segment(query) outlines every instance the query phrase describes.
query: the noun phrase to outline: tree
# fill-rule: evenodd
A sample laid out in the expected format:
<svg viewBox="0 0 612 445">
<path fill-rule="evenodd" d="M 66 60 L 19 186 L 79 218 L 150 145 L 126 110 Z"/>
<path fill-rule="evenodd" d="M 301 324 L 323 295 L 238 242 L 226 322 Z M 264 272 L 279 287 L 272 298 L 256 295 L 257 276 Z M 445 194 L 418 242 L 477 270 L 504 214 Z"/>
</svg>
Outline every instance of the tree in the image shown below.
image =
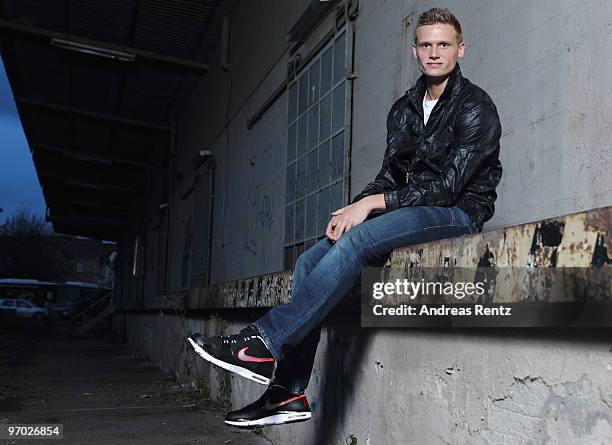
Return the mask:
<svg viewBox="0 0 612 445">
<path fill-rule="evenodd" d="M 20 209 L 17 213 L 7 219 L 5 223 L 0 226 L 0 235 L 5 236 L 12 236 L 16 237 L 23 236 L 47 236 L 52 234 L 53 232 L 50 226 L 41 219 L 38 215 L 34 214 L 31 215 L 27 209 Z"/>
<path fill-rule="evenodd" d="M 6 220 L 4 224 L 0 225 L 0 277 L 9 278 L 25 278 L 52 281 L 62 281 L 64 275 L 68 272 L 69 262 L 63 251 L 59 237 L 55 236 L 52 227 L 36 214 L 30 214 L 27 209 L 22 209 Z"/>
</svg>

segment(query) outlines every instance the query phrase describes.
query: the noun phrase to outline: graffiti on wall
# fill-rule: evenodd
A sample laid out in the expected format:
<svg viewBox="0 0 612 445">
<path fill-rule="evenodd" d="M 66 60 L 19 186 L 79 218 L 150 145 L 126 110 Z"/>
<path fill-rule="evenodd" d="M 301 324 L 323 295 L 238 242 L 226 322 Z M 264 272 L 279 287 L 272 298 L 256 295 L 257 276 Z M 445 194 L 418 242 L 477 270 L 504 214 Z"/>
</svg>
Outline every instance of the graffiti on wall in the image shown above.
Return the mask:
<svg viewBox="0 0 612 445">
<path fill-rule="evenodd" d="M 273 209 L 273 204 L 271 196 L 266 193 L 260 195 L 257 184 L 249 187 L 248 198 L 248 210 L 246 247 L 253 255 L 257 255 L 258 251 L 258 238 L 266 239 L 260 235 L 264 233 L 270 232 L 274 224 Z"/>
</svg>

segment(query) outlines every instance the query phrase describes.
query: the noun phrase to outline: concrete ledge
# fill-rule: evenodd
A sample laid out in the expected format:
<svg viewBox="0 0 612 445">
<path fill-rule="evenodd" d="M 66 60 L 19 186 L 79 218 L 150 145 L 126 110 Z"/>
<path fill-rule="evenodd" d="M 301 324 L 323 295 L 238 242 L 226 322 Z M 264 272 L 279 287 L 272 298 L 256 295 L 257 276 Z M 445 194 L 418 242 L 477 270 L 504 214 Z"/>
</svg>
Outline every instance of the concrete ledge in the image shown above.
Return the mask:
<svg viewBox="0 0 612 445">
<path fill-rule="evenodd" d="M 286 271 L 257 276 L 192 290 L 159 296 L 146 300 L 144 304 L 144 310 L 167 310 L 178 311 L 204 309 L 242 308 L 265 308 L 288 302 L 290 297 L 292 278 L 292 271 Z M 138 310 L 136 308 L 119 308 L 118 312 Z"/>
<path fill-rule="evenodd" d="M 444 266 L 453 267 L 582 267 L 586 268 L 608 266 L 612 263 L 609 254 L 612 248 L 610 237 L 612 221 L 612 206 L 487 232 L 440 240 L 428 243 L 409 246 L 393 251 L 390 258 L 391 275 L 402 276 L 407 268 Z M 293 272 L 285 271 L 227 282 L 217 285 L 185 292 L 159 296 L 145 302 L 145 310 L 165 309 L 182 310 L 236 308 L 265 308 L 288 302 L 290 297 Z"/>
<path fill-rule="evenodd" d="M 392 267 L 401 267 L 407 264 L 430 267 L 439 266 L 474 267 L 586 267 L 608 265 L 611 261 L 608 255 L 612 246 L 610 235 L 612 223 L 612 206 L 545 220 L 472 235 L 446 239 L 397 249 L 392 254 Z"/>
</svg>

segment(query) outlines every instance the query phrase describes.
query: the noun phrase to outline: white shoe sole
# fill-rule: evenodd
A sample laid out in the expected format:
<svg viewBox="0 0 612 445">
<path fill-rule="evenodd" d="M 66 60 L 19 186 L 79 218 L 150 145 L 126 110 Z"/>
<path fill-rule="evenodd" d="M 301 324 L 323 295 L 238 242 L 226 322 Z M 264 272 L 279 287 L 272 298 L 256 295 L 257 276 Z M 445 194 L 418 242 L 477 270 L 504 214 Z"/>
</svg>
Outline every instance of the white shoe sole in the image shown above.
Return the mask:
<svg viewBox="0 0 612 445">
<path fill-rule="evenodd" d="M 186 338 L 191 345 L 195 352 L 205 360 L 224 369 L 237 374 L 243 377 L 263 385 L 270 385 L 270 379 L 261 375 L 252 372 L 245 368 L 235 365 L 230 364 L 215 358 L 209 354 L 190 338 Z"/>
<path fill-rule="evenodd" d="M 299 413 L 294 412 L 292 413 L 280 413 L 255 420 L 239 422 L 237 421 L 230 421 L 226 420 L 225 423 L 232 426 L 243 427 L 256 427 L 278 425 L 289 423 L 306 421 L 311 418 L 311 412 Z"/>
</svg>

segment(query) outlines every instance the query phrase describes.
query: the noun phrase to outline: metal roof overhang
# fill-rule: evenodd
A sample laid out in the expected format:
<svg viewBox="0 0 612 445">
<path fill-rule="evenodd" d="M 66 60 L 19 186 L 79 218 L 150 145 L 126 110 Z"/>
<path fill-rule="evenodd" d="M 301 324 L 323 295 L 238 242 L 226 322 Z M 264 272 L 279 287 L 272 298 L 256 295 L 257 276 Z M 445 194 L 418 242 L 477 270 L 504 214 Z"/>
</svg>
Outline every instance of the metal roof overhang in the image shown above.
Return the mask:
<svg viewBox="0 0 612 445">
<path fill-rule="evenodd" d="M 141 204 L 149 175 L 166 167 L 173 119 L 180 111 L 199 76 L 206 72 L 208 62 L 218 39 L 218 0 L 189 1 L 131 0 L 108 2 L 85 0 L 66 2 L 35 2 L 19 0 L 0 0 L 0 32 L 2 56 L 47 206 L 47 217 L 56 232 L 81 235 L 117 241 L 129 226 L 137 223 L 137 210 Z"/>
</svg>

